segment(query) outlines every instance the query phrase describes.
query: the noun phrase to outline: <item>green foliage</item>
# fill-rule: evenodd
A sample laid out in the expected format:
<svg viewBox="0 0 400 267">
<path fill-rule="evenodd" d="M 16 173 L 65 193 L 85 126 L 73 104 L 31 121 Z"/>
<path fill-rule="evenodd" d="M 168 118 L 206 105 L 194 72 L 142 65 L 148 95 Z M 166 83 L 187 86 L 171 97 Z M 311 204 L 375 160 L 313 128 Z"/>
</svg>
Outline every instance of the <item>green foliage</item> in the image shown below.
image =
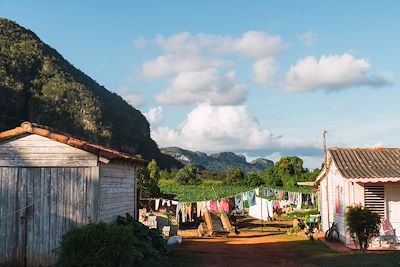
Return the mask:
<svg viewBox="0 0 400 267">
<path fill-rule="evenodd" d="M 139 167 L 137 171 L 137 182 L 138 188 L 140 195 L 140 197 L 144 198 L 147 197 L 158 197 L 160 194 L 160 190 L 158 186 L 159 178 L 160 178 L 159 174 L 159 170 L 155 161 L 153 160 L 152 160 L 147 167 Z"/>
<path fill-rule="evenodd" d="M 211 185 L 207 184 L 191 185 L 180 185 L 176 182 L 174 183 L 169 180 L 160 180 L 159 186 L 163 194 L 168 194 L 175 195 L 175 199 L 180 201 L 187 202 L 194 202 L 208 200 L 213 199 L 217 199 L 234 196 L 234 195 L 254 189 L 254 187 L 243 186 L 239 185 Z"/>
<path fill-rule="evenodd" d="M 347 228 L 349 232 L 351 237 L 360 250 L 366 251 L 372 239 L 373 238 L 379 236 L 380 218 L 379 214 L 373 212 L 361 206 L 348 206 L 346 214 L 346 220 Z"/>
<path fill-rule="evenodd" d="M 192 165 L 188 165 L 178 171 L 175 178 L 178 184 L 183 185 L 191 185 L 200 184 L 201 182 L 199 170 L 194 166 Z"/>
<path fill-rule="evenodd" d="M 224 179 L 225 184 L 235 184 L 239 182 L 244 179 L 244 174 L 240 168 L 232 168 L 234 169 L 229 169 L 225 174 L 225 181 Z"/>
<path fill-rule="evenodd" d="M 252 188 L 258 187 L 265 184 L 264 180 L 261 178 L 260 174 L 256 173 L 248 173 L 244 179 L 240 182 L 240 184 L 245 186 L 254 187 Z"/>
<path fill-rule="evenodd" d="M 34 33 L 21 27 L 14 22 L 4 19 L 0 19 L 0 105 L 2 109 L 0 116 L 0 131 L 7 130 L 15 127 L 25 120 L 39 123 L 68 133 L 77 137 L 134 155 L 140 154 L 147 160 L 156 159 L 161 168 L 182 167 L 181 163 L 169 156 L 160 153 L 156 143 L 150 138 L 149 124 L 142 114 L 116 94 L 109 91 L 105 88 L 66 61 L 58 52 L 42 42 Z"/>
<path fill-rule="evenodd" d="M 297 182 L 302 181 L 314 181 L 320 172 L 320 169 L 316 169 L 311 172 L 307 169 L 303 167 L 303 161 L 298 157 L 295 156 L 291 157 L 283 157 L 275 163 L 274 167 L 265 170 L 261 173 L 261 177 L 264 181 L 266 186 L 274 188 L 279 187 L 289 190 L 296 191 L 292 189 L 297 188 Z"/>
<path fill-rule="evenodd" d="M 133 266 L 138 265 L 142 266 L 161 261 L 166 252 L 164 240 L 157 230 L 151 230 L 135 220 L 127 213 L 127 217 L 119 217 L 117 224 L 89 224 L 80 228 L 72 229 L 63 236 L 59 250 L 59 255 L 57 265 L 62 266 Z"/>
</svg>

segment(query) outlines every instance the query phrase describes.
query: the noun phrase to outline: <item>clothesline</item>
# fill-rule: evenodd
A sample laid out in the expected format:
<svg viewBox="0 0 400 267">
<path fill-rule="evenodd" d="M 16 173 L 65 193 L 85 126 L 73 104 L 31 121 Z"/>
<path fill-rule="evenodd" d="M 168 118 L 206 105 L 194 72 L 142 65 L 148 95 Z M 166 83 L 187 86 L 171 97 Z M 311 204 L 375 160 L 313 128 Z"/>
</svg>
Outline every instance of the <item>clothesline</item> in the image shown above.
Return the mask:
<svg viewBox="0 0 400 267">
<path fill-rule="evenodd" d="M 141 200 L 157 200 L 161 199 L 167 201 L 172 201 L 176 202 L 177 201 L 183 203 L 195 203 L 199 202 L 215 200 L 219 201 L 222 199 L 227 199 L 236 197 L 236 196 L 245 194 L 249 192 L 251 192 L 262 189 L 266 189 L 273 190 L 278 192 L 287 193 L 303 193 L 305 192 L 288 191 L 281 188 L 272 188 L 263 186 L 259 186 L 259 187 L 238 193 L 236 193 L 233 195 L 226 196 L 217 198 L 219 197 L 209 199 L 205 199 L 200 201 L 184 201 L 172 199 L 162 198 L 163 197 L 157 198 L 141 198 Z M 258 192 L 257 197 L 263 198 L 263 196 L 261 196 Z M 275 198 L 267 198 L 270 199 L 277 199 Z M 307 194 L 311 194 L 311 192 L 309 193 L 304 193 Z M 213 190 L 215 195 L 216 195 L 214 190 Z"/>
</svg>

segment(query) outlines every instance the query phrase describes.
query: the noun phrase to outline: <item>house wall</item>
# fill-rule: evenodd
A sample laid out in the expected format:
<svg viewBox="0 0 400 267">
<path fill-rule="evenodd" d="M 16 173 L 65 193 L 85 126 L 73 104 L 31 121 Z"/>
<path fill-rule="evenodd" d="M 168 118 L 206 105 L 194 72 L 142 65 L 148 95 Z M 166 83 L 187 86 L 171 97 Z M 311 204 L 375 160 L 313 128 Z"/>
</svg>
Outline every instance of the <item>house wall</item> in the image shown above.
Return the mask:
<svg viewBox="0 0 400 267">
<path fill-rule="evenodd" d="M 100 165 L 100 197 L 99 220 L 105 222 L 110 223 L 115 221 L 118 215 L 124 215 L 129 212 L 132 216 L 136 216 L 137 204 L 136 167 L 130 164 L 102 163 Z"/>
<path fill-rule="evenodd" d="M 26 261 L 27 266 L 46 266 L 55 263 L 55 256 L 53 252 L 58 246 L 63 234 L 71 228 L 86 224 L 95 213 L 96 201 L 94 193 L 97 185 L 93 174 L 98 172 L 97 157 L 84 151 L 57 142 L 50 139 L 35 135 L 28 135 L 17 139 L 0 142 L 0 265 L 7 266 L 12 263 L 17 265 L 24 266 Z"/>
<path fill-rule="evenodd" d="M 320 200 L 321 210 L 322 230 L 326 231 L 329 229 L 333 222 L 335 222 L 340 236 L 340 240 L 345 243 L 347 239 L 347 234 L 345 222 L 345 210 L 350 200 L 347 196 L 350 190 L 347 180 L 342 177 L 336 166 L 333 161 L 326 176 L 321 180 L 320 185 L 320 192 L 321 196 Z M 327 189 L 327 181 L 328 183 L 328 192 Z"/>
</svg>

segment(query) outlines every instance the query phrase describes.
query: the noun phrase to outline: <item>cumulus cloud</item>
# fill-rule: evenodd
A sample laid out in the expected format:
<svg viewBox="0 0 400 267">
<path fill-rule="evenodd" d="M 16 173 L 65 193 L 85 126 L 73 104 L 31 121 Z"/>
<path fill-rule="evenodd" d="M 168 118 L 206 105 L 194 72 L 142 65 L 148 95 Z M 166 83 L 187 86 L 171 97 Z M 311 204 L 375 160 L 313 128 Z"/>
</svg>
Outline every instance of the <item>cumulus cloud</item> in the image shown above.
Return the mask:
<svg viewBox="0 0 400 267">
<path fill-rule="evenodd" d="M 160 93 L 156 96 L 156 100 L 161 104 L 176 105 L 186 105 L 198 102 L 201 103 L 205 102 L 214 105 L 237 105 L 242 103 L 246 100 L 247 94 L 247 90 L 245 86 L 238 81 L 234 72 L 229 72 L 224 76 L 219 76 L 217 69 L 207 69 L 209 70 L 202 71 L 184 72 L 177 75 L 166 90 L 166 91 Z"/>
<path fill-rule="evenodd" d="M 156 35 L 155 42 L 162 51 L 162 55 L 145 62 L 142 64 L 141 73 L 142 77 L 149 80 L 153 79 L 157 79 L 183 72 L 204 70 L 210 68 L 225 68 L 230 67 L 234 64 L 223 57 L 224 54 L 237 55 L 245 57 L 254 60 L 261 60 L 276 55 L 283 47 L 283 43 L 280 36 L 276 35 L 270 35 L 264 32 L 252 31 L 248 31 L 239 37 L 235 37 L 219 35 L 203 34 L 193 35 L 187 32 L 181 33 L 167 37 L 160 35 Z M 140 46 L 144 40 L 138 39 L 136 44 Z"/>
<path fill-rule="evenodd" d="M 152 127 L 156 127 L 160 125 L 162 123 L 164 119 L 164 115 L 162 111 L 162 107 L 160 106 L 152 108 L 151 108 L 147 111 L 149 112 L 144 113 L 144 115 Z"/>
<path fill-rule="evenodd" d="M 331 91 L 353 87 L 365 86 L 380 87 L 387 85 L 391 82 L 389 76 L 385 75 L 380 75 L 370 76 L 366 74 L 370 69 L 372 65 L 365 59 L 356 59 L 350 54 L 346 53 L 342 55 L 337 55 L 323 56 L 318 60 L 314 57 L 310 56 L 299 60 L 296 64 L 290 67 L 283 84 L 283 88 L 288 91 L 296 92 L 311 91 L 322 89 Z"/>
<path fill-rule="evenodd" d="M 270 84 L 276 79 L 277 65 L 274 59 L 270 57 L 264 59 L 262 59 L 255 62 L 252 67 L 253 75 L 253 81 L 259 84 L 264 85 L 268 85 Z"/>
<path fill-rule="evenodd" d="M 226 37 L 221 47 L 217 47 L 217 50 L 224 52 L 230 52 L 237 53 L 244 56 L 254 59 L 264 58 L 275 55 L 282 50 L 283 44 L 280 36 L 273 36 L 268 34 L 264 32 L 252 31 L 244 33 L 241 37 L 237 38 Z"/>
<path fill-rule="evenodd" d="M 180 73 L 190 71 L 197 71 L 206 69 L 211 68 L 219 68 L 229 66 L 229 62 L 217 58 L 209 57 L 198 55 L 191 55 L 189 54 L 185 55 L 169 54 L 167 55 L 163 55 L 156 58 L 143 63 L 142 68 L 142 77 L 149 80 L 162 78 L 163 77 Z"/>
<path fill-rule="evenodd" d="M 248 109 L 244 106 L 225 106 L 217 107 L 206 104 L 200 104 L 188 114 L 186 120 L 176 129 L 171 129 L 167 127 L 160 127 L 152 132 L 152 137 L 161 147 L 172 146 L 178 146 L 189 149 L 207 152 L 234 151 L 240 151 L 244 152 L 255 151 L 263 151 L 266 153 L 270 153 L 283 150 L 289 151 L 291 150 L 304 151 L 308 149 L 315 150 L 320 146 L 319 142 L 289 139 L 280 136 L 276 137 L 267 130 L 262 128 Z"/>
<path fill-rule="evenodd" d="M 298 34 L 296 35 L 299 42 L 305 46 L 310 47 L 316 45 L 317 41 L 317 34 L 316 34 L 311 31 L 306 31 L 308 32 Z"/>
</svg>

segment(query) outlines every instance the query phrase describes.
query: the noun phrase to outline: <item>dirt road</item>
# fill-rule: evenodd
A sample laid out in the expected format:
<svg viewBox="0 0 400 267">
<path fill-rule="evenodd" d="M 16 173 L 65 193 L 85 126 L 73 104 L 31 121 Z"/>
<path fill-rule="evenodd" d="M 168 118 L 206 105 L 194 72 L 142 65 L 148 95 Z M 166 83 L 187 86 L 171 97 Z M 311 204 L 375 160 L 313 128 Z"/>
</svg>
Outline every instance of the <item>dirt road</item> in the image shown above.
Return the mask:
<svg viewBox="0 0 400 267">
<path fill-rule="evenodd" d="M 309 245 L 313 245 L 311 241 L 299 236 L 289 236 L 280 234 L 260 237 L 231 238 L 225 239 L 198 239 L 184 240 L 182 245 L 174 250 L 174 252 L 197 260 L 193 261 L 200 266 L 220 266 L 233 267 L 256 266 L 317 266 L 306 262 L 302 258 L 305 252 L 310 254 Z"/>
</svg>

